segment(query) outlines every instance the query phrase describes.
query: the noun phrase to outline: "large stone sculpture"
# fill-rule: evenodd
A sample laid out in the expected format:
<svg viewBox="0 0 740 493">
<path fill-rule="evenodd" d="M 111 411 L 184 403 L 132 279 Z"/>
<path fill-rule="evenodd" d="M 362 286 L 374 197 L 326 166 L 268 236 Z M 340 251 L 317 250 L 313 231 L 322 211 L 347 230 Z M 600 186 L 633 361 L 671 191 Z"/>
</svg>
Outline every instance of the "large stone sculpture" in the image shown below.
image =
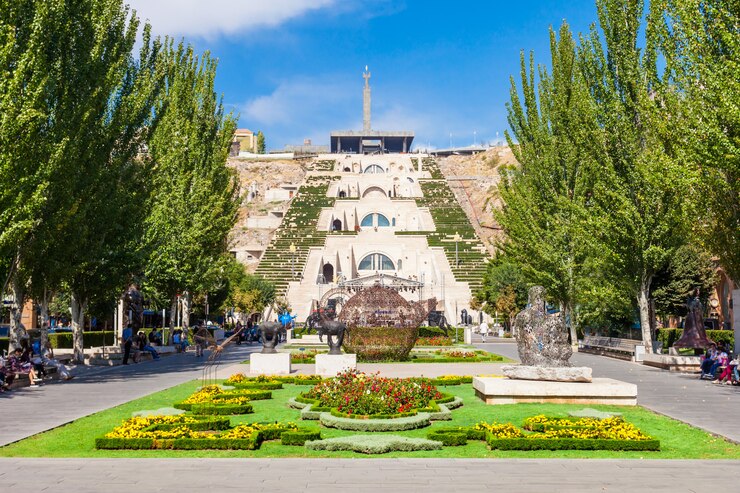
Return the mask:
<svg viewBox="0 0 740 493">
<path fill-rule="evenodd" d="M 523 365 L 547 367 L 570 367 L 569 359 L 572 354 L 572 349 L 568 339 L 568 334 L 563 317 L 561 313 L 548 315 L 545 306 L 545 289 L 539 285 L 529 289 L 529 306 L 516 315 L 513 325 L 518 345 L 519 356 Z"/>
<path fill-rule="evenodd" d="M 545 306 L 545 289 L 539 285 L 529 289 L 529 306 L 520 312 L 515 318 L 513 325 L 518 345 L 518 352 L 522 364 L 515 366 L 506 366 L 502 368 L 504 375 L 512 379 L 587 382 L 591 382 L 591 369 L 586 367 L 572 368 L 569 359 L 572 354 L 572 348 L 568 338 L 568 333 L 562 313 L 548 315 Z"/>
<path fill-rule="evenodd" d="M 704 326 L 704 310 L 699 297 L 699 289 L 697 288 L 694 292 L 692 297 L 687 301 L 687 306 L 688 312 L 684 324 L 684 330 L 679 340 L 674 343 L 673 347 L 680 348 L 706 348 L 715 342 L 708 338 Z"/>
</svg>

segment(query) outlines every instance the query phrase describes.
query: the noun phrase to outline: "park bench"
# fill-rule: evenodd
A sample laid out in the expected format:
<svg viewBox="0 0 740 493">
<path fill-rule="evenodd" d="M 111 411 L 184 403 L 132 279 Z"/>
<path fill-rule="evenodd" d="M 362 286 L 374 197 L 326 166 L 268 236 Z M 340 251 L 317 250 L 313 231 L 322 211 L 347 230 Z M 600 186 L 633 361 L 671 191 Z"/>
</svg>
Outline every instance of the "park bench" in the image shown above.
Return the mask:
<svg viewBox="0 0 740 493">
<path fill-rule="evenodd" d="M 30 378 L 28 374 L 24 373 L 16 373 L 13 382 L 10 386 L 11 389 L 16 389 L 30 386 Z M 55 380 L 59 378 L 56 367 L 49 365 L 44 365 L 44 368 L 48 376 Z"/>
<path fill-rule="evenodd" d="M 584 336 L 580 350 L 582 352 L 602 355 L 627 360 L 635 360 L 636 346 L 643 346 L 643 342 L 639 340 L 599 336 Z"/>
</svg>

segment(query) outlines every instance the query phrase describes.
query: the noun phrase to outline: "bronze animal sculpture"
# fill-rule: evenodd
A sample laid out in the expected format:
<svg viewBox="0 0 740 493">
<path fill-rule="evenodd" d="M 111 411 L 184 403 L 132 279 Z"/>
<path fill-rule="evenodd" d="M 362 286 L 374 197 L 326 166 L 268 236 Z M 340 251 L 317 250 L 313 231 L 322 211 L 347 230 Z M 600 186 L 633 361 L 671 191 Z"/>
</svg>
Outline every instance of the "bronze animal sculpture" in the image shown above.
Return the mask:
<svg viewBox="0 0 740 493">
<path fill-rule="evenodd" d="M 281 322 L 266 322 L 260 325 L 260 330 L 262 337 L 263 345 L 262 354 L 273 354 L 277 352 L 275 347 L 280 339 L 280 334 L 286 334 L 286 329 Z"/>
<path fill-rule="evenodd" d="M 317 327 L 317 329 L 320 339 L 322 335 L 326 335 L 327 339 L 327 343 L 330 349 L 328 354 L 333 355 L 342 355 L 341 348 L 343 342 L 346 329 L 346 324 L 338 321 L 330 320 L 323 320 L 320 326 Z M 336 340 L 332 339 L 336 336 Z"/>
</svg>

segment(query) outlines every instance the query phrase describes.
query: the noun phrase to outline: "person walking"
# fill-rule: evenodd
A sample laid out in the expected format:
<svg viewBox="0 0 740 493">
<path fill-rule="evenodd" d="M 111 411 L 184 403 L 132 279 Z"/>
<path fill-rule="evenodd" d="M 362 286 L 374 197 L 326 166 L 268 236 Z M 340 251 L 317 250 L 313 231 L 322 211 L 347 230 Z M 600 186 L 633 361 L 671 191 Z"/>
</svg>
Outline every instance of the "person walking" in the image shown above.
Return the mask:
<svg viewBox="0 0 740 493">
<path fill-rule="evenodd" d="M 484 343 L 486 342 L 486 338 L 489 333 L 489 329 L 488 325 L 484 320 L 480 325 L 480 332 L 483 344 Z"/>
<path fill-rule="evenodd" d="M 196 349 L 196 357 L 200 357 L 204 356 L 204 351 L 209 335 L 208 331 L 205 326 L 201 326 L 195 331 L 194 338 Z"/>
<path fill-rule="evenodd" d="M 133 330 L 130 322 L 123 331 L 121 339 L 124 353 L 123 358 L 123 365 L 128 365 L 128 361 L 130 354 L 133 342 Z"/>
</svg>

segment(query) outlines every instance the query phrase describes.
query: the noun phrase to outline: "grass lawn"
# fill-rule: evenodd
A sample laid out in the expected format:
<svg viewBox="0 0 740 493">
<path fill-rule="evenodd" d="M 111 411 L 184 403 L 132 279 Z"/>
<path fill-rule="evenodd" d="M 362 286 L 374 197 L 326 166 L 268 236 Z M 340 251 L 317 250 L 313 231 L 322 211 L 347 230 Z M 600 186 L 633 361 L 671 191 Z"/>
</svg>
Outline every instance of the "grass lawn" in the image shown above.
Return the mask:
<svg viewBox="0 0 740 493">
<path fill-rule="evenodd" d="M 710 435 L 700 430 L 672 419 L 657 415 L 641 407 L 615 406 L 588 406 L 604 411 L 621 412 L 626 420 L 661 441 L 661 452 L 570 451 L 489 451 L 483 441 L 469 441 L 465 447 L 445 447 L 439 451 L 398 452 L 374 456 L 345 452 L 308 451 L 303 446 L 283 446 L 277 441 L 263 443 L 259 450 L 251 451 L 95 450 L 94 438 L 104 435 L 136 411 L 166 407 L 187 397 L 200 385 L 200 381 L 192 381 L 130 402 L 78 420 L 72 423 L 7 446 L 0 448 L 0 456 L 20 457 L 234 457 L 428 457 L 451 458 L 591 458 L 740 459 L 740 446 Z M 452 411 L 453 421 L 436 422 L 430 427 L 395 434 L 425 438 L 428 431 L 436 427 L 469 426 L 483 420 L 490 422 L 510 422 L 520 427 L 523 419 L 536 414 L 563 415 L 570 410 L 581 409 L 585 406 L 550 404 L 522 404 L 489 406 L 475 397 L 472 385 L 465 384 L 458 386 L 439 387 L 441 391 L 462 397 L 465 403 L 463 407 Z M 319 429 L 319 424 L 314 421 L 300 421 L 299 411 L 288 408 L 286 400 L 311 387 L 286 384 L 284 389 L 273 391 L 273 399 L 252 402 L 256 413 L 232 417 L 232 423 L 267 421 L 293 421 L 301 426 Z M 322 438 L 358 434 L 339 430 L 322 428 Z"/>
</svg>

